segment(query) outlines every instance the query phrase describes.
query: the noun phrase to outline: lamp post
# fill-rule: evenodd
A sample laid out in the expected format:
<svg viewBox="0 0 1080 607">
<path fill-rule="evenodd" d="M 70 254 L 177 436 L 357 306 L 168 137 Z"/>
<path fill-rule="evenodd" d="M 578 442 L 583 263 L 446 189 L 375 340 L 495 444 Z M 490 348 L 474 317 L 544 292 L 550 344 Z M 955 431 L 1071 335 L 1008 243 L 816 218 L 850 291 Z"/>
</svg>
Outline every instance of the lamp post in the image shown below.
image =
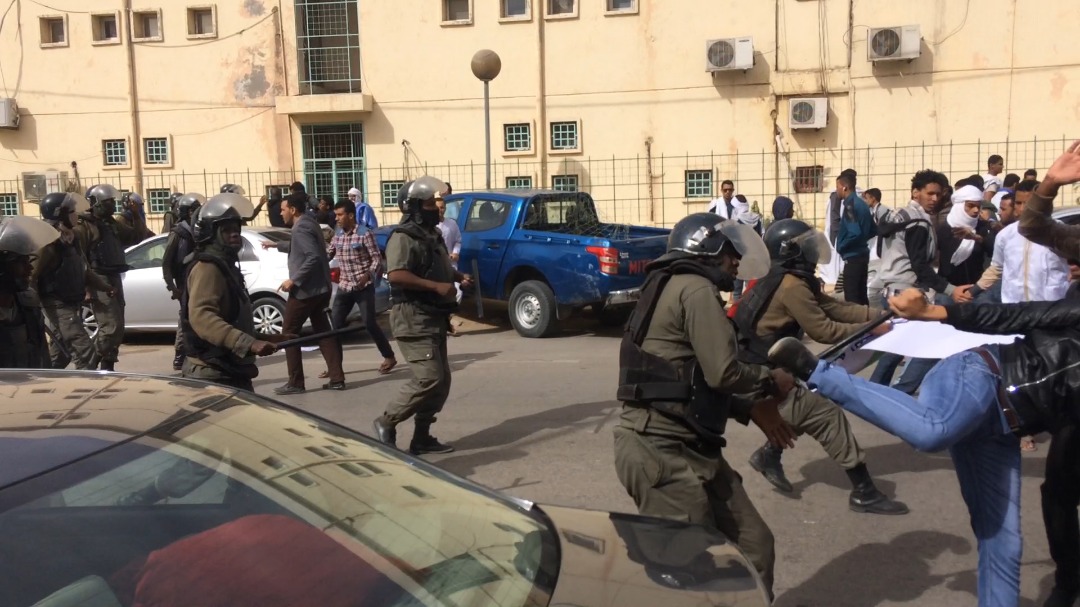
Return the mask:
<svg viewBox="0 0 1080 607">
<path fill-rule="evenodd" d="M 476 51 L 471 61 L 471 69 L 475 77 L 482 81 L 484 85 L 484 108 L 486 163 L 486 189 L 491 190 L 491 146 L 490 121 L 489 83 L 498 76 L 501 70 L 501 60 L 497 53 L 487 49 Z"/>
</svg>

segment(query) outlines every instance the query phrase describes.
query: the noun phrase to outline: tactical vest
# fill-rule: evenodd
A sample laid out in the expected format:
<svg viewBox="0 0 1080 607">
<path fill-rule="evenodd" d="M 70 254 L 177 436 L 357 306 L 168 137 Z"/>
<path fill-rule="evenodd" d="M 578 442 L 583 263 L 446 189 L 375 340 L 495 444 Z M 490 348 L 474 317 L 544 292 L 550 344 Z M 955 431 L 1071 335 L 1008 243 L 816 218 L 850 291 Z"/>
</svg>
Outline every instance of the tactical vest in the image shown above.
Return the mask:
<svg viewBox="0 0 1080 607">
<path fill-rule="evenodd" d="M 258 374 L 254 355 L 248 354 L 243 357 L 238 357 L 229 349 L 211 344 L 203 339 L 194 331 L 189 318 L 189 292 L 185 287 L 181 299 L 181 326 L 185 355 L 195 358 L 232 377 L 255 378 Z M 241 273 L 235 266 L 215 256 L 202 252 L 196 252 L 192 263 L 187 266 L 183 283 L 187 284 L 188 275 L 198 262 L 212 263 L 225 276 L 227 288 L 226 306 L 222 311 L 222 320 L 247 334 L 254 334 L 254 323 L 251 304 Z"/>
<path fill-rule="evenodd" d="M 680 422 L 708 443 L 720 447 L 727 444 L 723 437 L 730 408 L 729 398 L 709 387 L 695 358 L 681 363 L 671 361 L 644 351 L 641 346 L 646 336 L 661 294 L 672 276 L 681 273 L 692 273 L 706 276 L 694 262 L 676 262 L 667 267 L 651 272 L 642 288 L 641 295 L 627 324 L 620 348 L 620 366 L 617 399 L 633 406 L 645 406 Z"/>
<path fill-rule="evenodd" d="M 84 300 L 86 288 L 86 263 L 76 243 L 67 244 L 62 241 L 58 241 L 53 244 L 59 254 L 59 265 L 51 271 L 43 273 L 39 280 L 38 291 L 42 299 L 54 299 L 66 304 L 78 304 Z"/>
<path fill-rule="evenodd" d="M 417 224 L 411 222 L 397 226 L 391 233 L 391 237 L 395 234 L 402 234 L 412 239 L 420 245 L 421 254 L 419 263 L 417 268 L 408 268 L 412 273 L 422 278 L 431 280 L 437 255 L 440 247 L 446 250 L 440 234 L 430 234 L 424 231 L 422 227 Z M 456 301 L 450 303 L 442 301 L 434 292 L 400 288 L 391 283 L 390 298 L 393 303 L 410 303 L 432 314 L 450 314 L 459 307 Z"/>
<path fill-rule="evenodd" d="M 8 321 L 0 322 L 0 368 L 19 369 L 50 369 L 44 322 L 40 302 L 32 291 L 26 290 L 15 294 L 14 316 Z"/>
<path fill-rule="evenodd" d="M 195 244 L 194 235 L 190 224 L 186 221 L 182 221 L 173 226 L 172 233 L 176 235 L 178 239 L 175 257 L 171 260 L 173 265 L 173 275 L 179 277 L 185 276 L 185 261 L 195 250 Z M 180 289 L 186 289 L 186 280 L 182 284 L 178 285 Z"/>
<path fill-rule="evenodd" d="M 127 271 L 129 267 L 126 263 L 124 248 L 117 235 L 113 226 L 107 221 L 97 221 L 93 226 L 97 229 L 99 236 L 96 242 L 91 245 L 90 259 L 92 268 L 100 274 L 111 275 L 119 274 Z"/>
<path fill-rule="evenodd" d="M 752 287 L 745 291 L 741 299 L 732 309 L 728 316 L 734 321 L 738 331 L 740 348 L 738 358 L 742 363 L 768 365 L 767 353 L 771 346 L 784 337 L 797 337 L 802 329 L 795 320 L 791 319 L 779 329 L 766 335 L 758 335 L 757 326 L 787 274 L 792 274 L 806 281 L 814 280 L 782 267 L 775 267 L 764 277 L 756 281 Z"/>
</svg>

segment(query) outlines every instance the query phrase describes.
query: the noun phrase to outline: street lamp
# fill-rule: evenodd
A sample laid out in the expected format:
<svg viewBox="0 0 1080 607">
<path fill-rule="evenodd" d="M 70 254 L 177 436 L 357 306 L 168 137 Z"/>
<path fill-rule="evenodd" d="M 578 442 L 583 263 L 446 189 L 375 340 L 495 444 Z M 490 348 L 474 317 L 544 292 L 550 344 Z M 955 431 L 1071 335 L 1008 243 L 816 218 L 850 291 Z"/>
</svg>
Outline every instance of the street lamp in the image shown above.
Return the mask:
<svg viewBox="0 0 1080 607">
<path fill-rule="evenodd" d="M 471 68 L 474 76 L 484 82 L 484 107 L 486 162 L 486 189 L 491 190 L 491 146 L 490 121 L 489 83 L 498 76 L 501 70 L 501 60 L 497 53 L 491 50 L 485 49 L 476 52 L 471 61 Z"/>
</svg>

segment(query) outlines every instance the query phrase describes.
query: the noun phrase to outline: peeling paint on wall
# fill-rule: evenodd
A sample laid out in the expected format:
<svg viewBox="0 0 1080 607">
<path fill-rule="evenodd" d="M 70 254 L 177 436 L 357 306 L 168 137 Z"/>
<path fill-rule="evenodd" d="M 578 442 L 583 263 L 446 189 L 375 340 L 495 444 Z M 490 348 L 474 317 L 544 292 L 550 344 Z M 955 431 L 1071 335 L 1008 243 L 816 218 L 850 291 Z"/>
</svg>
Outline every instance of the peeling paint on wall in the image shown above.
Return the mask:
<svg viewBox="0 0 1080 607">
<path fill-rule="evenodd" d="M 243 9 L 248 16 L 253 17 L 258 17 L 263 15 L 267 11 L 262 0 L 244 0 Z"/>
<path fill-rule="evenodd" d="M 250 100 L 255 100 L 260 98 L 267 94 L 271 89 L 271 85 L 266 76 L 266 71 L 264 66 L 260 65 L 255 65 L 250 73 L 235 82 L 236 92 L 238 98 Z"/>
</svg>

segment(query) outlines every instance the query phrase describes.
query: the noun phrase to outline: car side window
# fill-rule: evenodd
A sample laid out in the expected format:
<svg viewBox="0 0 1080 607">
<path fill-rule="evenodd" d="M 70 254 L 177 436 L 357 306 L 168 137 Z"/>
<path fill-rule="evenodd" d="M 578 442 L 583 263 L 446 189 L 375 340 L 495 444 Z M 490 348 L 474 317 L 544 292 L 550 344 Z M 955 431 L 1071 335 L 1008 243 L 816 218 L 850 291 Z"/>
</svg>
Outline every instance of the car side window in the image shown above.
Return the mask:
<svg viewBox="0 0 1080 607">
<path fill-rule="evenodd" d="M 460 214 L 462 204 L 460 200 L 446 202 L 445 218 L 449 220 L 457 220 Z"/>
<path fill-rule="evenodd" d="M 245 239 L 243 242 L 243 247 L 240 253 L 239 260 L 242 262 L 257 262 L 259 259 L 251 243 Z"/>
<path fill-rule="evenodd" d="M 472 205 L 464 226 L 464 232 L 481 232 L 501 227 L 509 218 L 510 204 L 505 202 L 477 199 Z"/>
<path fill-rule="evenodd" d="M 127 264 L 133 269 L 143 269 L 162 268 L 166 243 L 166 239 L 159 239 L 134 250 L 127 255 Z"/>
</svg>

